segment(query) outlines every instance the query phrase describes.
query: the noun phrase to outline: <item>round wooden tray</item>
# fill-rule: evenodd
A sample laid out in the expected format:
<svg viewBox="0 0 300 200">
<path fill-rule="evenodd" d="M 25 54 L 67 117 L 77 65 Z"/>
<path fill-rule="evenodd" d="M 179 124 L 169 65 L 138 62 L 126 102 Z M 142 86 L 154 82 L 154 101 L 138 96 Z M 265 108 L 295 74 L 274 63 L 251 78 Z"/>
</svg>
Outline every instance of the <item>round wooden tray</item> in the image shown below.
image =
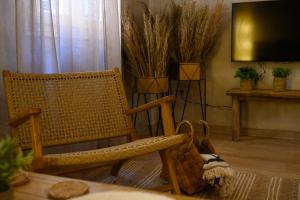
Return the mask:
<svg viewBox="0 0 300 200">
<path fill-rule="evenodd" d="M 85 183 L 76 181 L 63 181 L 65 182 L 60 182 L 53 185 L 49 190 L 48 195 L 51 199 L 62 200 L 68 199 L 73 197 L 77 197 L 88 193 L 89 192 L 89 188 Z"/>
</svg>

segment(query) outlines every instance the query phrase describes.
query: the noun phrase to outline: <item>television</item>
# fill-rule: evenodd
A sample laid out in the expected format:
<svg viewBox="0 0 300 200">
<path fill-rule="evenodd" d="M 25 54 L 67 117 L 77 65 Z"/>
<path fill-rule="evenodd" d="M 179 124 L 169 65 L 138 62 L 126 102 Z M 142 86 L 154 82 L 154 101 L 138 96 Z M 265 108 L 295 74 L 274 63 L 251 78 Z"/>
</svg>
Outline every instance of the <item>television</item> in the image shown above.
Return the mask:
<svg viewBox="0 0 300 200">
<path fill-rule="evenodd" d="M 231 54 L 231 61 L 255 61 L 259 62 L 272 61 L 285 62 L 296 61 L 300 61 L 300 5 L 295 1 L 262 1 L 258 2 L 233 3 L 232 6 Z"/>
</svg>

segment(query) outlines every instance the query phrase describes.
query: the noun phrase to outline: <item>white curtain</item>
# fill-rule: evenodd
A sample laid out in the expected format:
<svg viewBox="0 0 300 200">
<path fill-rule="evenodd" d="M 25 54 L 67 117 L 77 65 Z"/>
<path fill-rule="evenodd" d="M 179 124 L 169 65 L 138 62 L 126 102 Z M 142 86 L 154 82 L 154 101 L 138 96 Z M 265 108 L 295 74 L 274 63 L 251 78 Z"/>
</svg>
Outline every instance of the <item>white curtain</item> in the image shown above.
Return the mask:
<svg viewBox="0 0 300 200">
<path fill-rule="evenodd" d="M 0 0 L 0 70 L 8 69 L 12 71 L 24 72 L 55 73 L 77 71 L 97 71 L 121 66 L 120 23 L 120 17 L 119 8 L 120 0 L 13 0 Z M 5 105 L 2 81 L 1 76 L 0 89 L 0 98 L 1 102 L 0 107 L 1 114 L 0 135 L 7 131 L 7 117 Z"/>
</svg>

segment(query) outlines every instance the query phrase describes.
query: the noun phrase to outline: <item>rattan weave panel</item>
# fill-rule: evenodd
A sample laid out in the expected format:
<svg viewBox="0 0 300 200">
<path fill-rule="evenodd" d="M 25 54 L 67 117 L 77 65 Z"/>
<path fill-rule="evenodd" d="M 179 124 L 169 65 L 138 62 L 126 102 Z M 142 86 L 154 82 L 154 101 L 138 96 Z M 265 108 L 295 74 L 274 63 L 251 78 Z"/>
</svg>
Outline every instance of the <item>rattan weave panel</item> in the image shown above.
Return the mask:
<svg viewBox="0 0 300 200">
<path fill-rule="evenodd" d="M 153 137 L 144 139 L 137 140 L 132 142 L 116 146 L 109 147 L 107 148 L 94 150 L 75 152 L 71 153 L 59 154 L 49 154 L 43 157 L 49 161 L 49 165 L 56 166 L 72 165 L 87 164 L 92 164 L 101 162 L 106 161 L 110 161 L 121 160 L 148 153 L 168 148 L 177 144 L 180 144 L 186 141 L 189 135 L 183 134 L 179 134 L 181 135 L 176 135 L 168 137 L 164 136 Z"/>
<path fill-rule="evenodd" d="M 40 121 L 43 146 L 47 146 L 80 142 L 98 139 L 113 137 L 130 134 L 133 129 L 131 125 L 130 118 L 124 113 L 128 105 L 119 74 L 115 71 L 106 71 L 104 72 L 68 73 L 64 74 L 36 74 L 10 73 L 10 76 L 4 78 L 9 111 L 9 117 L 14 117 L 19 113 L 23 112 L 31 108 L 40 108 L 42 112 Z M 16 133 L 22 148 L 31 148 L 31 141 L 30 128 L 29 124 L 24 124 L 17 129 Z"/>
</svg>

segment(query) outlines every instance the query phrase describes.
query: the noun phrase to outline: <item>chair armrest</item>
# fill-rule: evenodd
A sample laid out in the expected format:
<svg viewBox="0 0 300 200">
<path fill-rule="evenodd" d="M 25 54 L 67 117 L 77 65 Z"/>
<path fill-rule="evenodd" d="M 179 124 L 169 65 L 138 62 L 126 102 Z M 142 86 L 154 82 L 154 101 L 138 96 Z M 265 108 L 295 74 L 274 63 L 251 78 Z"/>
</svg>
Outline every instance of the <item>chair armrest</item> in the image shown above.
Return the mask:
<svg viewBox="0 0 300 200">
<path fill-rule="evenodd" d="M 16 127 L 25 122 L 29 120 L 31 116 L 38 115 L 41 113 L 41 109 L 35 108 L 31 109 L 29 109 L 29 110 L 19 114 L 15 117 L 11 119 L 10 119 L 8 124 L 12 127 Z"/>
<path fill-rule="evenodd" d="M 9 120 L 9 125 L 15 128 L 25 122 L 28 121 L 30 122 L 32 130 L 31 131 L 32 146 L 33 152 L 33 160 L 37 160 L 33 163 L 33 165 L 42 166 L 43 149 L 42 145 L 41 134 L 40 136 L 39 114 L 41 113 L 41 109 L 35 108 L 31 109 L 29 109 L 29 110 L 19 114 L 15 117 Z M 37 167 L 33 166 L 35 167 L 33 168 L 39 168 Z"/>
<path fill-rule="evenodd" d="M 134 113 L 140 112 L 151 109 L 152 108 L 159 106 L 163 103 L 169 103 L 175 100 L 175 96 L 171 95 L 173 96 L 169 96 L 163 97 L 161 98 L 150 102 L 137 107 L 130 109 L 128 109 L 124 112 L 128 115 L 130 115 Z"/>
</svg>

